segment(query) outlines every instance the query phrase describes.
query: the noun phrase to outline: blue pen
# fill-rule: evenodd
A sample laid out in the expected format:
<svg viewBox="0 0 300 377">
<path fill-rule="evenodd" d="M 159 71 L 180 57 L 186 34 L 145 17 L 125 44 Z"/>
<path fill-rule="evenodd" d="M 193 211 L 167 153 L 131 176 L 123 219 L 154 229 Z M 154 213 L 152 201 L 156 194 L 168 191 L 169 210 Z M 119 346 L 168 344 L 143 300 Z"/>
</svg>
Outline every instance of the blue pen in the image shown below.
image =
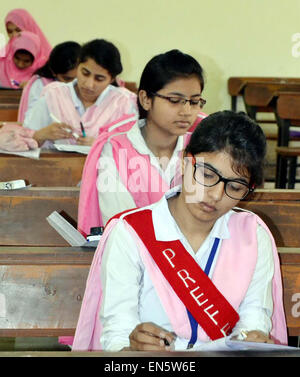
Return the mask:
<svg viewBox="0 0 300 377">
<path fill-rule="evenodd" d="M 11 83 L 16 86 L 20 86 L 20 83 L 13 79 L 11 79 Z"/>
<path fill-rule="evenodd" d="M 86 134 L 82 123 L 80 120 L 80 124 L 83 138 L 84 137 L 86 137 Z"/>
</svg>

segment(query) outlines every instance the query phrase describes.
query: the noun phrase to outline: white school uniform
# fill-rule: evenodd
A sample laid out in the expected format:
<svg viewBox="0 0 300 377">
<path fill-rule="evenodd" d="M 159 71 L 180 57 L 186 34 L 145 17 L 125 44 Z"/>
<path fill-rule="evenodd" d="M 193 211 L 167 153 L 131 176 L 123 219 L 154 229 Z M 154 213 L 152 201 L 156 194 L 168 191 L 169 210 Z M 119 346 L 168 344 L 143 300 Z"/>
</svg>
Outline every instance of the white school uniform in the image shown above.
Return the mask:
<svg viewBox="0 0 300 377">
<path fill-rule="evenodd" d="M 103 300 L 100 312 L 100 319 L 103 327 L 100 341 L 104 350 L 111 350 L 116 351 L 129 346 L 129 335 L 139 323 L 152 322 L 168 331 L 173 331 L 172 327 L 143 263 L 134 240 L 121 221 L 115 227 L 107 241 L 103 256 L 100 274 L 103 288 Z M 258 253 L 257 262 L 251 283 L 244 299 L 238 309 L 240 318 L 231 335 L 239 335 L 241 330 L 259 330 L 268 334 L 272 327 L 271 318 L 273 310 L 272 291 L 272 279 L 274 271 L 272 248 L 270 237 L 262 227 L 258 224 L 257 229 Z M 212 276 L 221 245 L 223 239 L 229 238 L 228 221 L 234 211 L 230 211 L 217 220 L 210 233 L 197 252 L 195 253 L 173 218 L 168 208 L 167 199 L 177 193 L 178 187 L 167 192 L 165 196 L 158 202 L 147 207 L 151 209 L 156 240 L 167 241 L 180 240 L 186 249 L 203 270 L 205 266 L 215 237 L 220 238 L 219 246 L 208 277 Z M 175 345 L 175 350 L 185 350 L 190 339 L 176 338 Z M 202 342 L 196 341 L 195 347 L 199 346 Z"/>
</svg>

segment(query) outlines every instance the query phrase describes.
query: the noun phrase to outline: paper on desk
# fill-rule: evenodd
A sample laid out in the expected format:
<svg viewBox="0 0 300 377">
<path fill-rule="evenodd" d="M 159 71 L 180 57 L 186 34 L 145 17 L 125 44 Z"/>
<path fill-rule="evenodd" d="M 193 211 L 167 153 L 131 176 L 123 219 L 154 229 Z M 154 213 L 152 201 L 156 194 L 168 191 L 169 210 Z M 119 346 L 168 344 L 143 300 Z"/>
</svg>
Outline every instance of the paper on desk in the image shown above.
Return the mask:
<svg viewBox="0 0 300 377">
<path fill-rule="evenodd" d="M 61 143 L 57 141 L 53 144 L 56 149 L 60 151 L 73 152 L 79 153 L 83 154 L 88 155 L 89 152 L 91 148 L 91 146 L 82 145 L 72 144 Z"/>
<path fill-rule="evenodd" d="M 40 153 L 41 149 L 39 148 L 38 148 L 30 150 L 21 152 L 16 152 L 8 151 L 0 149 L 0 153 L 7 154 L 11 154 L 25 157 L 35 159 L 39 159 L 40 155 Z"/>
<path fill-rule="evenodd" d="M 224 337 L 210 342 L 204 343 L 187 351 L 239 351 L 237 350 L 244 351 L 248 350 L 257 351 L 277 351 L 292 350 L 294 351 L 299 349 L 296 348 L 282 345 L 265 343 L 254 342 L 250 342 L 234 340 L 230 339 L 230 335 L 229 337 Z M 299 355 L 300 357 L 300 348 L 299 350 Z"/>
</svg>

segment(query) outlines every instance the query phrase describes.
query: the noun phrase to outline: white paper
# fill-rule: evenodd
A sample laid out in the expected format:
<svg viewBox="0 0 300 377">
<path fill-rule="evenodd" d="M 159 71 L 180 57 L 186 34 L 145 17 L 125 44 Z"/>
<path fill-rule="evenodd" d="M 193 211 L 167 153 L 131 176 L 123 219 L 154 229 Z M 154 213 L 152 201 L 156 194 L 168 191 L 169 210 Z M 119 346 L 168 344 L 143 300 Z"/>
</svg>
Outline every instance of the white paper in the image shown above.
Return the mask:
<svg viewBox="0 0 300 377">
<path fill-rule="evenodd" d="M 40 153 L 41 149 L 39 148 L 38 148 L 30 150 L 21 152 L 16 152 L 8 151 L 0 149 L 0 153 L 7 154 L 17 155 L 19 156 L 36 159 L 39 159 L 40 155 Z"/>
<path fill-rule="evenodd" d="M 79 231 L 78 231 L 65 219 L 56 211 L 53 211 L 46 219 L 51 226 L 72 246 L 81 246 L 85 244 L 86 240 Z"/>
<path fill-rule="evenodd" d="M 91 148 L 91 146 L 71 144 L 60 144 L 56 142 L 55 141 L 54 146 L 55 148 L 60 151 L 73 152 L 79 153 L 83 154 L 88 155 L 89 152 Z"/>
<path fill-rule="evenodd" d="M 255 351 L 275 351 L 292 350 L 294 351 L 299 350 L 299 357 L 300 355 L 300 349 L 293 347 L 275 344 L 254 342 L 250 342 L 235 340 L 230 339 L 230 335 L 229 337 L 225 337 L 209 342 L 205 343 L 186 351 L 240 351 L 244 351 L 248 350 Z"/>
</svg>

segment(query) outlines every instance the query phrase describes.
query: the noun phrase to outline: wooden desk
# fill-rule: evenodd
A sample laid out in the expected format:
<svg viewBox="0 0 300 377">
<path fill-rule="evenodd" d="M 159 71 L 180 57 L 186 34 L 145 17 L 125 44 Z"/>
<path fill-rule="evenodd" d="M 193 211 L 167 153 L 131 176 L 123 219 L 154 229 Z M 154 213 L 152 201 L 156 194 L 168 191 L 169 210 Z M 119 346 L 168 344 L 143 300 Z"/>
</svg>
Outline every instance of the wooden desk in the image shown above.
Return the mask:
<svg viewBox="0 0 300 377">
<path fill-rule="evenodd" d="M 22 93 L 22 89 L 0 89 L 0 121 L 17 121 L 18 113 L 18 109 Z"/>
<path fill-rule="evenodd" d="M 76 187 L 58 187 L 44 188 L 32 188 L 25 190 L 15 190 L 11 191 L 3 190 L 0 193 L 0 244 L 14 246 L 19 245 L 28 246 L 32 245 L 47 246 L 68 246 L 67 242 L 46 222 L 46 217 L 56 210 L 58 212 L 64 211 L 70 219 L 71 223 L 76 226 L 77 219 L 79 195 L 80 189 Z M 300 215 L 300 190 L 269 190 L 259 189 L 250 197 L 239 203 L 239 207 L 245 208 L 258 214 L 266 223 L 269 227 L 275 239 L 277 246 L 284 247 L 300 247 L 300 237 L 299 233 Z"/>
<path fill-rule="evenodd" d="M 274 77 L 250 77 L 243 76 L 239 77 L 229 77 L 227 84 L 228 92 L 231 97 L 231 109 L 236 112 L 237 97 L 242 96 L 247 85 L 247 84 L 256 82 L 265 83 L 272 82 L 284 84 L 291 83 L 300 83 L 300 78 Z"/>
<path fill-rule="evenodd" d="M 68 217 L 70 222 L 76 227 L 79 195 L 79 188 L 72 187 L 66 188 L 31 188 L 24 190 L 0 190 L 0 244 L 14 246 L 18 245 L 27 246 L 70 246 L 49 224 L 46 219 L 53 211 L 61 212 L 62 210 Z"/>
<path fill-rule="evenodd" d="M 30 184 L 34 186 L 47 187 L 72 187 L 77 185 L 81 180 L 82 173 L 86 157 L 87 156 L 82 154 L 54 151 L 48 151 L 46 150 L 41 152 L 40 158 L 39 160 L 6 154 L 0 154 L 0 173 L 1 181 L 8 181 L 20 179 L 24 179 Z"/>
<path fill-rule="evenodd" d="M 51 337 L 73 335 L 75 330 L 85 289 L 86 280 L 94 254 L 94 251 L 84 251 L 80 248 L 0 247 L 0 299 L 5 301 L 5 313 L 0 318 L 0 337 L 18 337 L 53 336 Z M 288 328 L 290 336 L 300 336 L 300 316 L 295 306 L 295 294 L 299 294 L 300 280 L 300 249 L 281 250 L 279 248 L 284 291 L 284 303 Z"/>
</svg>

